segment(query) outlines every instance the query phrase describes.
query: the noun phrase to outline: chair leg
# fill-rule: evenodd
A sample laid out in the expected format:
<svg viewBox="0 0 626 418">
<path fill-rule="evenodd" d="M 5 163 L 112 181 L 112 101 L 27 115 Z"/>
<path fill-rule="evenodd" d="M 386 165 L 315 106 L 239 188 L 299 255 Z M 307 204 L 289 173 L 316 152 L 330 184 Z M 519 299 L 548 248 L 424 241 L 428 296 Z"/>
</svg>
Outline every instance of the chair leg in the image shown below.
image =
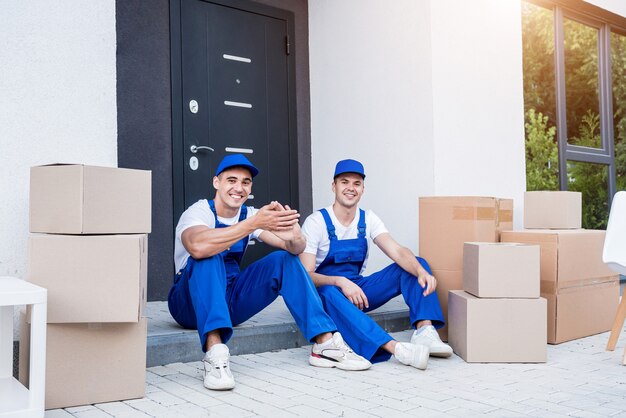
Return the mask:
<svg viewBox="0 0 626 418">
<path fill-rule="evenodd" d="M 607 346 L 606 351 L 614 351 L 615 347 L 626 317 L 626 295 L 623 295 L 615 319 Z"/>
</svg>

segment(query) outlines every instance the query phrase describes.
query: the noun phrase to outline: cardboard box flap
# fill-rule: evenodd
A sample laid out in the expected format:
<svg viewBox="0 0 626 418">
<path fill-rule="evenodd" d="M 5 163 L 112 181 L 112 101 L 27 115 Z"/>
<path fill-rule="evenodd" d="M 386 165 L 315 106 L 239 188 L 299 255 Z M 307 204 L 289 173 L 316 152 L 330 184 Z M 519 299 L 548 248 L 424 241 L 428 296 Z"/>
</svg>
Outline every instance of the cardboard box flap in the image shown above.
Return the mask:
<svg viewBox="0 0 626 418">
<path fill-rule="evenodd" d="M 420 205 L 440 207 L 450 213 L 449 218 L 455 220 L 488 220 L 509 222 L 512 221 L 512 215 L 513 203 L 512 199 L 500 199 L 493 197 L 465 196 L 435 196 L 431 197 L 419 197 Z"/>
<path fill-rule="evenodd" d="M 102 231 L 102 225 L 110 225 L 113 231 L 118 232 L 123 231 L 125 218 L 137 212 L 137 207 L 143 207 L 150 208 L 151 202 L 150 184 L 152 175 L 149 171 L 118 168 L 113 169 L 105 167 L 85 166 L 84 171 L 84 199 L 83 203 L 84 211 L 88 216 L 84 220 L 83 227 L 85 231 L 98 231 L 98 233 L 106 233 L 110 231 Z M 133 200 L 127 197 L 133 195 Z"/>
<path fill-rule="evenodd" d="M 615 276 L 603 277 L 594 277 L 586 279 L 582 279 L 573 281 L 566 281 L 559 283 L 552 281 L 541 281 L 541 294 L 559 294 L 565 292 L 574 290 L 582 287 L 603 284 L 614 283 L 619 281 L 619 275 L 613 275 Z"/>
<path fill-rule="evenodd" d="M 602 259 L 602 252 L 604 243 L 605 231 L 595 230 L 571 230 L 567 231 L 561 231 L 558 235 L 558 280 L 561 284 L 566 281 L 576 281 L 588 278 L 614 276 L 614 272 L 606 266 Z M 584 262 L 581 262 L 581 257 L 583 257 Z"/>
<path fill-rule="evenodd" d="M 30 168 L 29 220 L 30 231 L 54 229 L 56 225 L 65 223 L 67 219 L 76 219 L 79 224 L 83 224 L 83 214 L 82 205 L 84 200 L 83 191 L 83 182 L 84 184 L 82 165 L 62 165 L 57 164 Z"/>
</svg>

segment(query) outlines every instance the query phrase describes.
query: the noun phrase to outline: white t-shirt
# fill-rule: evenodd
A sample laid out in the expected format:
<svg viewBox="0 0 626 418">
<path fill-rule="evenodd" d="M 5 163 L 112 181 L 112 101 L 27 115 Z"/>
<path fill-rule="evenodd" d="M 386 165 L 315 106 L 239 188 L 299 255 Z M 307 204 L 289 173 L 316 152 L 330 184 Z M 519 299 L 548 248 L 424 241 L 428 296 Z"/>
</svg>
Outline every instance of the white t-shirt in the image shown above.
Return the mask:
<svg viewBox="0 0 626 418">
<path fill-rule="evenodd" d="M 316 211 L 305 220 L 302 230 L 307 242 L 304 252 L 316 255 L 316 268 L 320 265 L 327 256 L 330 246 L 330 242 L 326 225 L 323 216 L 320 211 Z M 335 234 L 339 240 L 350 239 L 358 238 L 358 224 L 360 212 L 358 207 L 354 220 L 347 228 L 338 221 L 331 206 L 325 208 L 329 214 L 331 220 L 335 228 Z M 381 219 L 370 210 L 365 211 L 366 231 L 366 238 L 368 238 L 368 254 L 370 244 L 369 240 L 373 240 L 381 234 L 388 232 Z M 360 274 L 362 274 L 366 267 L 368 255 L 367 253 Z"/>
<path fill-rule="evenodd" d="M 190 255 L 185 248 L 182 242 L 181 236 L 183 231 L 192 226 L 204 225 L 210 228 L 215 228 L 215 217 L 210 207 L 207 199 L 202 199 L 190 206 L 181 216 L 176 228 L 175 237 L 174 259 L 176 272 L 184 268 Z M 239 219 L 241 208 L 235 217 L 229 218 L 217 217 L 221 223 L 229 226 L 237 223 Z M 246 219 L 251 217 L 259 211 L 251 206 L 247 206 L 247 214 Z M 264 230 L 258 229 L 248 236 L 251 239 L 257 239 Z"/>
</svg>

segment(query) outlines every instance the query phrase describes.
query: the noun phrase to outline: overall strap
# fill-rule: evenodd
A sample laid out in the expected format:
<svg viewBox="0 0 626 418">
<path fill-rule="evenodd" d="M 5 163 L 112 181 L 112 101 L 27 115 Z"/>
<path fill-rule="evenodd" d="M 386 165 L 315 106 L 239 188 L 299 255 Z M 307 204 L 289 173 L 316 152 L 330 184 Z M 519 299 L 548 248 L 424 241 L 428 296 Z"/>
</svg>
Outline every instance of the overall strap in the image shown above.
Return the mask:
<svg viewBox="0 0 626 418">
<path fill-rule="evenodd" d="M 211 198 L 211 200 L 208 200 L 208 203 L 213 214 L 214 214 L 216 227 L 217 227 L 218 221 L 219 223 L 218 219 L 214 202 Z"/>
<path fill-rule="evenodd" d="M 335 228 L 326 209 L 320 209 L 320 212 L 322 215 L 326 224 L 328 234 L 329 238 L 330 241 L 337 239 L 337 237 L 335 233 Z"/>
<path fill-rule="evenodd" d="M 240 216 L 238 222 L 241 222 L 247 218 L 247 207 L 244 205 L 242 205 L 240 212 Z"/>
<path fill-rule="evenodd" d="M 218 214 L 217 216 L 215 205 L 213 200 L 208 200 L 208 203 L 212 212 L 214 213 L 216 228 L 220 222 L 218 220 Z M 240 210 L 240 214 L 238 222 L 240 222 L 246 219 L 247 217 L 247 206 L 243 205 Z"/>
<path fill-rule="evenodd" d="M 359 209 L 360 213 L 360 215 L 358 225 L 358 237 L 361 238 L 365 238 L 366 236 L 366 227 L 365 216 L 365 212 L 363 209 Z"/>
</svg>

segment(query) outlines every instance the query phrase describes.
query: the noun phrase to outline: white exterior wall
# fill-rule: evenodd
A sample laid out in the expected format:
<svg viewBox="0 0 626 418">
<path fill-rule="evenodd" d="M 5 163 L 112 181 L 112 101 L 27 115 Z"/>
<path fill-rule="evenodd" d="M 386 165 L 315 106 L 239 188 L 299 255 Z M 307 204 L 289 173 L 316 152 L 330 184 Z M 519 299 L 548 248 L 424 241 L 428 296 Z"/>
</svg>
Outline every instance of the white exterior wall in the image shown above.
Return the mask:
<svg viewBox="0 0 626 418">
<path fill-rule="evenodd" d="M 351 157 L 362 161 L 366 169 L 366 192 L 361 206 L 373 209 L 382 218 L 396 240 L 418 253 L 418 195 L 487 195 L 515 198 L 517 226 L 521 226 L 521 209 L 525 180 L 520 6 L 518 1 L 484 0 L 408 0 L 388 2 L 381 0 L 317 0 L 309 2 L 313 189 L 313 201 L 316 208 L 331 204 L 333 196 L 329 189 L 336 160 Z M 368 270 L 375 271 L 390 262 L 380 251 L 373 251 Z"/>
<path fill-rule="evenodd" d="M 76 0 L 28 0 L 15 2 L 3 2 L 0 29 L 0 134 L 0 148 L 2 152 L 0 183 L 3 198 L 0 207 L 0 274 L 24 277 L 26 268 L 26 248 L 28 229 L 29 168 L 33 165 L 61 162 L 69 162 L 113 166 L 117 164 L 116 61 L 115 0 L 91 2 Z"/>
<path fill-rule="evenodd" d="M 394 237 L 400 242 L 416 251 L 418 243 L 417 218 L 417 196 L 434 194 L 433 125 L 431 80 L 429 2 L 409 0 L 317 0 L 309 2 L 309 22 L 311 97 L 313 204 L 315 210 L 331 204 L 334 196 L 330 190 L 335 163 L 340 159 L 353 158 L 363 162 L 366 172 L 365 193 L 361 206 L 374 210 L 383 220 Z M 378 249 L 371 252 L 368 269 L 379 268 L 389 263 Z"/>
<path fill-rule="evenodd" d="M 0 171 L 0 189 L 3 195 L 0 210 L 0 276 L 25 277 L 28 231 L 29 170 L 32 165 L 65 162 L 110 166 L 117 166 L 116 55 L 115 1 L 45 0 L 27 0 L 14 2 L 2 1 L 0 31 L 0 149 L 3 153 Z M 16 339 L 19 331 L 15 325 Z"/>
<path fill-rule="evenodd" d="M 431 2 L 433 97 L 435 165 L 435 191 L 437 195 L 472 195 L 514 198 L 514 220 L 516 227 L 521 228 L 523 216 L 523 193 L 525 189 L 525 158 L 521 22 L 521 10 L 519 1 L 485 0 L 476 1 L 442 0 Z"/>
</svg>

